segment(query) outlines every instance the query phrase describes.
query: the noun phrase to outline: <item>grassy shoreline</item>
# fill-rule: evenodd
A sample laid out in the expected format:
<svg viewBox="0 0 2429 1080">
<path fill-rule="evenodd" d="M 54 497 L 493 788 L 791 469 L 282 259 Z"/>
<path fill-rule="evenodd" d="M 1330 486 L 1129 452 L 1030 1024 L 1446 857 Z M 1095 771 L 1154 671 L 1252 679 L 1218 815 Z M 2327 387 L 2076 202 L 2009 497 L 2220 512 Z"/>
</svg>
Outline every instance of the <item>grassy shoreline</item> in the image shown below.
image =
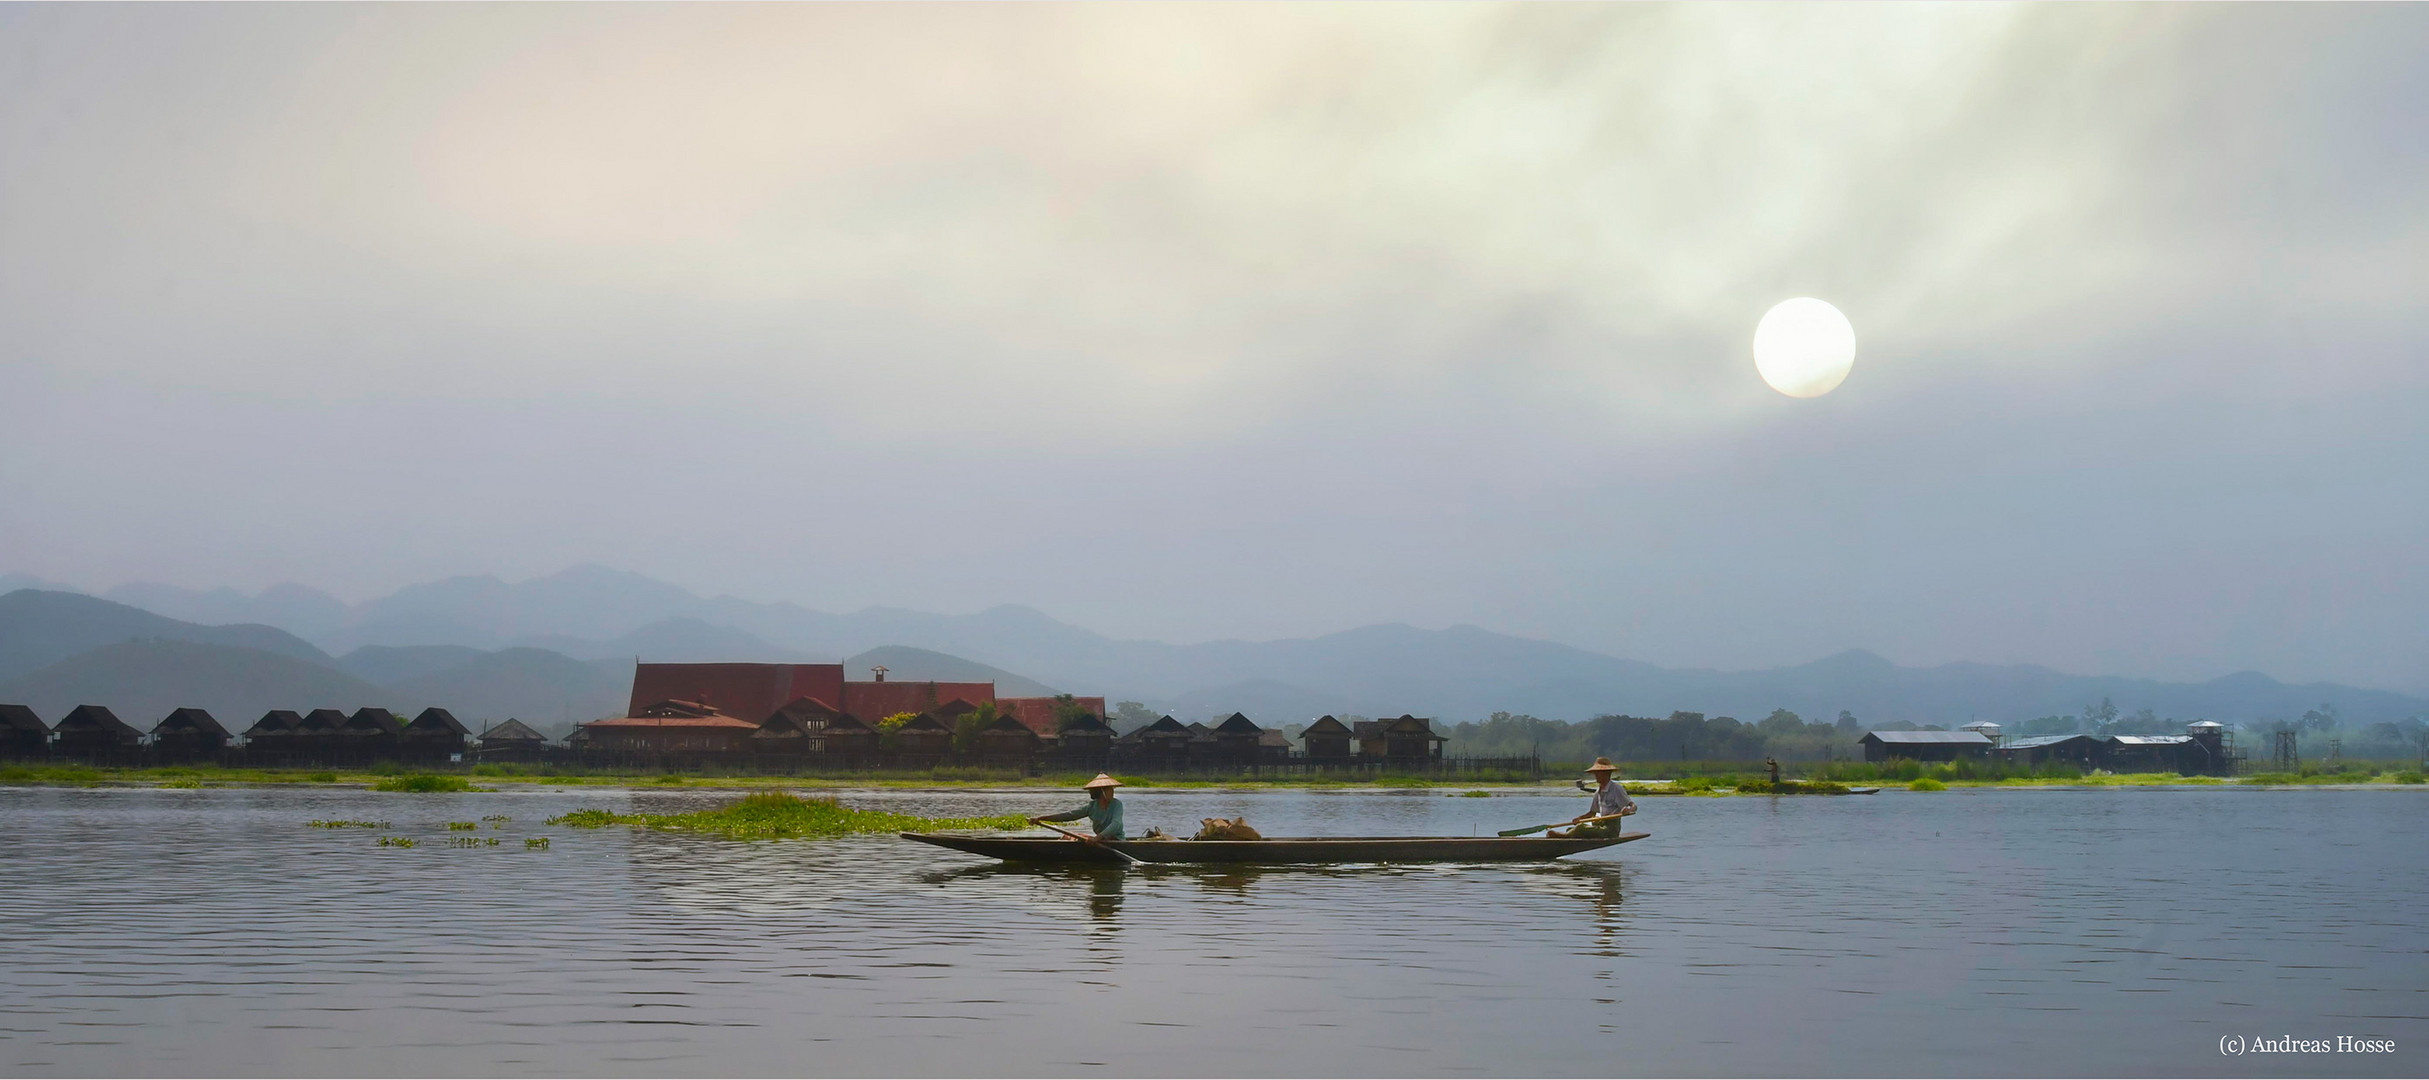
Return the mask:
<svg viewBox="0 0 2429 1080">
<path fill-rule="evenodd" d="M 268 787 L 320 787 L 420 791 L 467 791 L 588 787 L 642 790 L 1016 790 L 1077 788 L 1087 777 L 1077 774 L 1034 777 L 977 773 L 866 774 L 824 777 L 784 776 L 694 776 L 666 774 L 509 771 L 477 766 L 474 770 L 420 773 L 396 769 L 236 769 L 207 766 L 118 768 L 65 765 L 0 765 L 0 786 L 163 788 Z M 2231 778 L 2152 774 L 1964 775 L 1969 770 L 1945 766 L 1868 770 L 1872 777 L 1845 766 L 1814 776 L 1787 779 L 1776 793 L 1761 774 L 1720 774 L 1624 781 L 1632 794 L 1645 797 L 1686 796 L 1695 797 L 1844 794 L 1845 786 L 1904 788 L 1918 779 L 1933 779 L 1952 788 L 2406 786 L 2424 783 L 2419 771 L 2264 773 Z M 1250 790 L 1407 791 L 1503 794 L 1568 793 L 1570 780 L 1496 781 L 1461 778 L 1384 777 L 1370 780 L 1229 778 L 1221 779 L 1122 777 L 1133 790 Z"/>
</svg>

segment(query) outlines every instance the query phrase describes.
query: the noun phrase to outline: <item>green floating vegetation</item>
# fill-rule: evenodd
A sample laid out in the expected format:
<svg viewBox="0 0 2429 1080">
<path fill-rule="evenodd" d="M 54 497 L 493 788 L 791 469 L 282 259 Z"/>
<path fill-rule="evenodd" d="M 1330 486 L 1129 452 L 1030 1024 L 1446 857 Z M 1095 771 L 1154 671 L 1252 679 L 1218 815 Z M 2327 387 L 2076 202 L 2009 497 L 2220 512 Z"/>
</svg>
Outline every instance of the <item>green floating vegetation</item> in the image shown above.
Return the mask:
<svg viewBox="0 0 2429 1080">
<path fill-rule="evenodd" d="M 512 820 L 510 816 L 501 814 L 484 815 L 481 820 L 484 822 L 491 823 L 494 828 L 501 823 L 509 822 Z"/>
<path fill-rule="evenodd" d="M 1948 789 L 1947 784 L 1939 780 L 1928 777 L 1912 780 L 1907 786 L 1909 790 L 1918 791 L 1944 791 Z"/>
<path fill-rule="evenodd" d="M 540 837 L 532 837 L 525 840 L 524 845 L 526 850 L 547 850 L 550 846 L 550 839 Z"/>
<path fill-rule="evenodd" d="M 411 848 L 417 846 L 418 841 L 411 837 L 391 836 L 383 836 L 377 842 L 377 846 L 384 847 Z"/>
<path fill-rule="evenodd" d="M 620 814 L 605 810 L 583 809 L 549 819 L 549 824 L 578 828 L 598 828 L 610 825 L 630 825 L 654 830 L 698 832 L 736 840 L 760 840 L 831 837 L 854 834 L 951 829 L 1018 829 L 1026 826 L 1026 819 L 1016 814 L 976 818 L 927 818 L 890 812 L 843 807 L 833 798 L 805 799 L 788 792 L 754 793 L 720 808 L 679 814 Z"/>
<path fill-rule="evenodd" d="M 479 827 L 478 822 L 465 821 L 461 822 L 446 822 L 447 829 L 451 831 L 477 831 Z"/>
<path fill-rule="evenodd" d="M 356 828 L 376 830 L 384 830 L 392 827 L 389 822 L 381 822 L 346 820 L 315 820 L 306 822 L 307 827 L 325 829 L 339 829 Z"/>
<path fill-rule="evenodd" d="M 386 792 L 460 792 L 472 790 L 472 784 L 463 776 L 427 774 L 412 774 L 382 778 L 374 784 L 375 790 Z"/>
<path fill-rule="evenodd" d="M 500 842 L 498 838 L 492 837 L 450 837 L 447 842 L 447 846 L 454 848 L 463 848 L 487 846 L 498 846 Z"/>
<path fill-rule="evenodd" d="M 1485 790 L 1470 790 L 1460 793 L 1455 797 L 1470 798 L 1488 798 L 1492 797 L 1492 793 Z"/>
</svg>

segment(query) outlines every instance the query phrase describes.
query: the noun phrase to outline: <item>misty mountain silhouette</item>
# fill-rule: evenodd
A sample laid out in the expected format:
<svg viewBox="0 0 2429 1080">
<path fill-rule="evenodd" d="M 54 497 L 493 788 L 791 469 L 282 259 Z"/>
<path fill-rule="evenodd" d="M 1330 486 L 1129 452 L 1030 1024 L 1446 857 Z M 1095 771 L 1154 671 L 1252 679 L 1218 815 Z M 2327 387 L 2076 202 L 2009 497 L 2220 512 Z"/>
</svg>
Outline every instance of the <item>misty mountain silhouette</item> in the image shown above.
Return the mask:
<svg viewBox="0 0 2429 1080">
<path fill-rule="evenodd" d="M 2320 683 L 2294 687 L 2248 671 L 2201 683 L 2065 674 L 2034 665 L 1951 664 L 1910 669 L 1858 648 L 1795 666 L 1746 671 L 1673 669 L 1462 625 L 1436 631 L 1389 623 L 1309 638 L 1176 644 L 1113 639 L 1016 605 L 955 616 L 876 607 L 841 616 L 787 604 L 704 597 L 639 575 L 587 565 L 519 584 L 479 575 L 428 583 L 353 608 L 321 644 L 356 649 L 336 665 L 409 683 L 417 694 L 440 694 L 450 672 L 461 671 L 460 699 L 429 701 L 478 717 L 491 702 L 524 710 L 555 701 L 553 716 L 581 719 L 585 701 L 601 716 L 622 707 L 622 696 L 583 676 L 642 659 L 865 661 L 869 650 L 896 647 L 932 657 L 887 664 L 909 679 L 987 670 L 1011 693 L 1011 680 L 1208 716 L 1240 710 L 1281 724 L 1324 712 L 1391 716 L 1405 711 L 1460 721 L 1503 710 L 1571 721 L 1604 714 L 1665 715 L 1679 709 L 1755 720 L 1783 706 L 1817 720 L 1848 710 L 1864 722 L 1961 723 L 1974 718 L 2007 722 L 2078 711 L 2106 697 L 2123 710 L 2241 723 L 2294 716 L 2326 700 L 2357 725 L 2429 712 L 2429 701 L 2387 691 Z M 489 653 L 491 649 L 547 644 L 564 664 L 532 658 L 477 672 L 417 650 L 443 645 Z M 268 627 L 200 627 L 159 620 L 178 631 L 140 630 L 121 604 L 109 635 L 82 630 L 85 647 L 140 634 L 190 639 L 205 631 L 261 635 Z M 0 660 L 44 652 L 22 644 L 48 635 L 14 630 L 0 597 Z M 362 647 L 403 648 L 426 659 L 408 674 L 403 656 Z M 70 624 L 95 617 L 62 609 Z M 303 643 L 280 633 L 288 651 Z"/>
</svg>

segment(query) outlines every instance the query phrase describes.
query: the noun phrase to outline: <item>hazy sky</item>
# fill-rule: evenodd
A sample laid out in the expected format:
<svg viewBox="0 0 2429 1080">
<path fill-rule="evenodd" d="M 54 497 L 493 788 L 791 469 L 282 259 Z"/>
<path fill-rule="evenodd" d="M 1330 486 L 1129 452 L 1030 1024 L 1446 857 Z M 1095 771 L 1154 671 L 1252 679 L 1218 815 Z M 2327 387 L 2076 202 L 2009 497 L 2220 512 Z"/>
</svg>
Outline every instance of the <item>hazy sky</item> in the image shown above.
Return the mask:
<svg viewBox="0 0 2429 1080">
<path fill-rule="evenodd" d="M 355 600 L 449 573 L 531 576 L 590 561 L 755 599 L 967 611 L 1014 601 L 1114 634 L 1181 640 L 1319 633 L 1372 622 L 1473 623 L 1664 663 L 1750 668 L 1864 645 L 1901 662 L 2033 661 L 2081 672 L 2202 678 L 2235 670 L 2429 689 L 2429 7 L 954 6 L 0 7 L 0 568 L 78 583 L 316 584 Z M 1855 373 L 1830 396 L 1794 401 L 1759 382 L 1747 347 L 1769 305 L 1802 294 L 1837 303 L 1859 336 Z"/>
</svg>

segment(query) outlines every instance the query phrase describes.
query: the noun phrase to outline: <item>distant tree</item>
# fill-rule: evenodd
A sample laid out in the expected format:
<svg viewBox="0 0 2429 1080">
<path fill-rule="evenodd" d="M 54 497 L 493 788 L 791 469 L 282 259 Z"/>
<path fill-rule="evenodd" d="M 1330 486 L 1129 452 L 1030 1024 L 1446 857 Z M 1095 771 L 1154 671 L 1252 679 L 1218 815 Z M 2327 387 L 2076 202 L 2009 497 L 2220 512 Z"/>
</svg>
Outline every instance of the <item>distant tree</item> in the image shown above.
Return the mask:
<svg viewBox="0 0 2429 1080">
<path fill-rule="evenodd" d="M 968 753 L 976 748 L 978 734 L 1001 716 L 995 702 L 980 703 L 973 711 L 956 718 L 952 746 L 957 752 Z"/>
<path fill-rule="evenodd" d="M 1145 727 L 1160 718 L 1159 714 L 1142 703 L 1134 701 L 1123 701 L 1115 703 L 1113 720 L 1117 729 L 1126 733 Z"/>
<path fill-rule="evenodd" d="M 1095 715 L 1088 707 L 1077 701 L 1074 694 L 1061 694 L 1054 697 L 1054 724 L 1057 731 L 1081 719 Z"/>
<path fill-rule="evenodd" d="M 2084 720 L 2099 734 L 2106 734 L 2111 732 L 2115 725 L 2119 712 L 2113 702 L 2107 697 L 2103 697 L 2097 706 L 2086 706 L 2083 712 Z"/>
<path fill-rule="evenodd" d="M 2080 719 L 2072 714 L 2061 716 L 2046 716 L 2022 722 L 2018 729 L 2020 735 L 2029 736 L 2064 735 L 2077 733 L 2080 728 Z"/>
<path fill-rule="evenodd" d="M 1758 729 L 1770 736 L 1802 734 L 1805 724 L 1802 718 L 1794 712 L 1783 708 L 1778 708 L 1756 725 Z"/>
<path fill-rule="evenodd" d="M 1852 735 L 1860 734 L 1863 730 L 1861 722 L 1849 711 L 1843 709 L 1839 712 L 1835 725 L 1836 730 L 1843 734 Z"/>
<path fill-rule="evenodd" d="M 2321 705 L 2304 713 L 2297 725 L 2297 730 L 2310 731 L 2330 731 L 2338 729 L 2340 722 L 2338 711 L 2332 703 L 2322 703 Z"/>
</svg>

